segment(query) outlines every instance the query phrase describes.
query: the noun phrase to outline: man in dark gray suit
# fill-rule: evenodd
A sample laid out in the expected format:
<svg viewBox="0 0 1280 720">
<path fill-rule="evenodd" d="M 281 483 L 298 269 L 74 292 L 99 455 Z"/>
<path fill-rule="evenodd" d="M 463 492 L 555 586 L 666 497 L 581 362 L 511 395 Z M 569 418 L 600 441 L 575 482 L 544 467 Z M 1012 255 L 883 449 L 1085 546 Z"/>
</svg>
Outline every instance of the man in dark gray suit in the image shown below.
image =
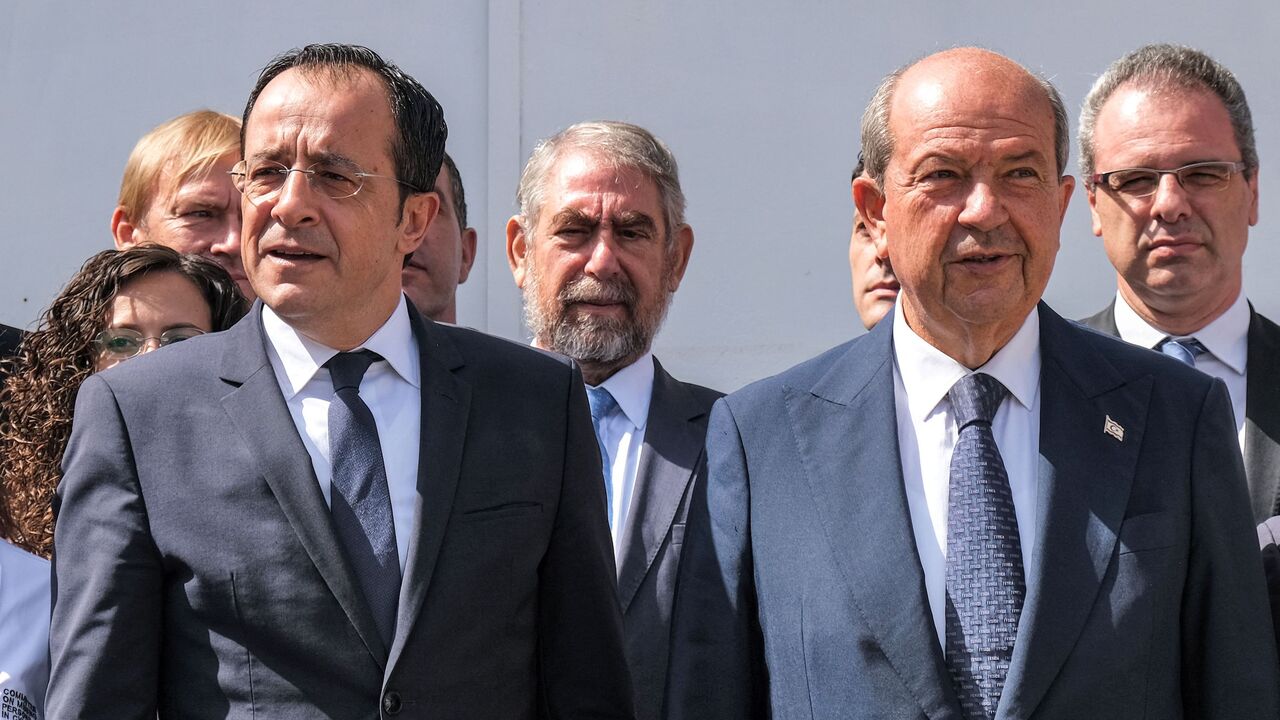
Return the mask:
<svg viewBox="0 0 1280 720">
<path fill-rule="evenodd" d="M 94 374 L 81 388 L 59 493 L 48 717 L 107 718 L 632 718 L 631 703 L 595 443 L 579 372 L 571 363 L 518 345 L 423 319 L 401 293 L 401 268 L 439 210 L 432 187 L 447 136 L 441 108 L 421 85 L 365 47 L 320 44 L 289 52 L 267 65 L 245 109 L 243 160 L 234 170 L 244 216 L 243 262 L 261 301 L 234 328 Z"/>
<path fill-rule="evenodd" d="M 878 241 L 885 242 L 901 289 L 895 310 L 864 336 L 719 401 L 708 424 L 708 474 L 692 498 L 676 602 L 668 699 L 671 720 L 887 718 L 985 719 L 1275 718 L 1280 712 L 1280 672 L 1270 637 L 1263 582 L 1227 394 L 1220 382 L 1163 357 L 1068 323 L 1039 301 L 1052 270 L 1073 179 L 1063 174 L 1068 146 L 1066 113 L 1056 90 L 1004 56 L 964 47 L 929 56 L 885 78 L 863 116 L 862 145 L 869 176 L 855 181 L 856 202 Z"/>
<path fill-rule="evenodd" d="M 675 380 L 651 354 L 651 344 L 687 266 L 693 243 L 693 231 L 684 221 L 685 204 L 674 157 L 664 143 L 642 128 L 622 122 L 579 123 L 537 144 L 522 176 L 518 196 L 521 212 L 507 223 L 508 256 L 516 282 L 523 290 L 525 315 L 537 346 L 567 355 L 581 364 L 606 472 L 603 484 L 618 564 L 618 596 L 623 610 L 627 654 L 635 688 L 637 717 L 643 720 L 659 719 L 667 666 L 671 607 L 690 490 L 705 469 L 703 445 L 709 408 L 721 393 Z"/>
<path fill-rule="evenodd" d="M 1108 257 L 1117 270 L 1118 294 L 1111 304 L 1083 323 L 1127 341 L 1170 354 L 1224 381 L 1230 394 L 1256 522 L 1280 512 L 1280 370 L 1280 327 L 1254 310 L 1242 291 L 1242 260 L 1251 226 L 1258 220 L 1258 158 L 1250 112 L 1243 89 L 1229 70 L 1200 51 L 1174 45 L 1149 45 L 1118 59 L 1096 82 L 1084 102 L 1079 125 L 1082 173 L 1088 194 L 1094 234 L 1102 237 Z"/>
</svg>

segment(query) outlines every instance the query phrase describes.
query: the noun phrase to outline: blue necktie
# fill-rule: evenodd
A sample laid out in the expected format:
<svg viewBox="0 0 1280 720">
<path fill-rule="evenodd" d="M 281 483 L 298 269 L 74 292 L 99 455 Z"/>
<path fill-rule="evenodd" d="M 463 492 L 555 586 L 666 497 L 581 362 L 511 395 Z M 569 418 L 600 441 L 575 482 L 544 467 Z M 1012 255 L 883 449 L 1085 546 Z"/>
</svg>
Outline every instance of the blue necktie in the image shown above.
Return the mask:
<svg viewBox="0 0 1280 720">
<path fill-rule="evenodd" d="M 328 411 L 328 426 L 332 474 L 331 497 L 331 522 L 348 560 L 351 564 L 384 642 L 389 649 L 394 637 L 401 577 L 389 489 L 376 424 L 369 408 L 359 396 L 359 385 L 369 365 L 382 358 L 368 350 L 351 353 L 339 353 L 327 362 L 335 392 Z"/>
<path fill-rule="evenodd" d="M 1018 525 L 1008 478 L 990 423 L 1008 390 L 991 375 L 976 372 L 961 379 L 948 392 L 959 433 L 950 468 L 945 587 L 946 660 L 966 720 L 988 720 L 994 716 L 1011 660 L 1025 589 Z"/>
<path fill-rule="evenodd" d="M 612 527 L 612 497 L 611 462 L 605 441 L 604 430 L 604 424 L 610 416 L 618 407 L 616 400 L 606 388 L 587 386 L 587 390 L 592 420 L 600 451 L 603 471 L 603 479 L 606 492 L 606 515 L 611 529 Z"/>
<path fill-rule="evenodd" d="M 1190 366 L 1195 367 L 1195 358 L 1208 351 L 1203 344 L 1193 337 L 1166 337 L 1157 347 L 1162 353 L 1177 359 Z"/>
</svg>

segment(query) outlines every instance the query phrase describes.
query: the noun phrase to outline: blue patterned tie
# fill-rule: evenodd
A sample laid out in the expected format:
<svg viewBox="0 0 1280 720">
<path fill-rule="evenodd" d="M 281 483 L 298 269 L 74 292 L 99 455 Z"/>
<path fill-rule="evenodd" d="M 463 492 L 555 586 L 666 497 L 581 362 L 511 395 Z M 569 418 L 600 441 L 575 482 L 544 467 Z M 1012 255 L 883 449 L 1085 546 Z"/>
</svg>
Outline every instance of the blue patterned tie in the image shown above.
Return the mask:
<svg viewBox="0 0 1280 720">
<path fill-rule="evenodd" d="M 351 353 L 339 353 L 327 362 L 335 392 L 328 411 L 328 426 L 332 474 L 331 497 L 331 521 L 346 556 L 352 567 L 384 641 L 389 649 L 394 636 L 401 578 L 392 510 L 386 474 L 376 425 L 371 411 L 359 395 L 359 385 L 369 365 L 382 358 L 368 350 Z"/>
<path fill-rule="evenodd" d="M 951 462 L 947 531 L 945 628 L 946 661 L 966 720 L 990 720 L 994 716 L 1011 660 L 1025 589 L 1018 525 L 1007 474 L 990 423 L 1008 390 L 992 376 L 976 372 L 961 379 L 948 391 L 959 434 Z"/>
<path fill-rule="evenodd" d="M 612 527 L 612 497 L 611 462 L 604 437 L 604 424 L 610 416 L 618 407 L 616 400 L 606 388 L 587 386 L 587 390 L 591 415 L 601 456 L 604 484 L 606 492 L 606 515 L 611 529 Z"/>
<path fill-rule="evenodd" d="M 1195 358 L 1208 351 L 1206 347 L 1193 337 L 1165 337 L 1157 347 L 1161 352 L 1195 368 Z"/>
</svg>

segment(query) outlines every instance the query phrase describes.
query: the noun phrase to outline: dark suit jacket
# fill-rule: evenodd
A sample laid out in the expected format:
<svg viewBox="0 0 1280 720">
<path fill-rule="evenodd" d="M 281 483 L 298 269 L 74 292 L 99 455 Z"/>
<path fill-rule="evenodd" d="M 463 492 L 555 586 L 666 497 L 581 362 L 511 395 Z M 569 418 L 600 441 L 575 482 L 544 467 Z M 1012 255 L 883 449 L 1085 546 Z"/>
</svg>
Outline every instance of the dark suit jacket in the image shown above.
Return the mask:
<svg viewBox="0 0 1280 720">
<path fill-rule="evenodd" d="M 534 718 L 599 718 L 631 718 L 631 688 L 627 677 L 598 455 L 580 374 L 572 363 L 472 331 L 433 324 L 410 311 L 422 361 L 422 419 L 417 526 L 409 551 L 394 642 L 385 648 L 330 524 L 329 513 L 268 358 L 258 307 L 228 332 L 203 336 L 92 376 L 81 389 L 58 498 L 49 718 L 213 718 L 377 718 L 380 710 L 406 718 Z"/>
<path fill-rule="evenodd" d="M 6 358 L 14 355 L 21 340 L 23 334 L 21 330 L 6 325 L 0 324 L 0 358 Z"/>
<path fill-rule="evenodd" d="M 1259 543 L 1262 555 L 1269 599 L 1271 608 L 1271 615 L 1277 646 L 1280 647 L 1280 546 L 1280 516 L 1275 516 L 1258 525 L 1257 530 Z"/>
<path fill-rule="evenodd" d="M 678 381 L 665 371 L 655 358 L 654 384 L 631 508 L 619 542 L 618 593 L 623 612 L 626 652 L 635 690 L 637 720 L 660 720 L 668 660 L 672 603 L 691 488 L 705 472 L 704 442 L 710 407 L 723 393 Z"/>
<path fill-rule="evenodd" d="M 1041 305 L 1041 386 L 1038 539 L 1029 562 L 1038 564 L 1038 581 L 1029 586 L 998 717 L 1002 719 L 1273 718 L 1280 714 L 1280 681 L 1240 459 L 1223 384 L 1174 361 L 1075 326 Z M 871 332 L 774 378 L 757 383 L 716 403 L 708 430 L 708 478 L 694 492 L 677 592 L 669 689 L 672 720 L 831 718 L 959 719 L 961 714 L 933 625 L 903 483 L 896 432 L 891 317 Z M 1103 431 L 1108 416 L 1124 428 L 1122 441 Z"/>
<path fill-rule="evenodd" d="M 1243 452 L 1254 522 L 1261 522 L 1274 515 L 1280 515 L 1280 327 L 1255 311 L 1250 305 L 1250 323 L 1247 338 L 1247 376 Z M 1115 321 L 1113 301 L 1107 308 L 1081 322 L 1088 326 L 1114 336 L 1120 336 Z"/>
</svg>

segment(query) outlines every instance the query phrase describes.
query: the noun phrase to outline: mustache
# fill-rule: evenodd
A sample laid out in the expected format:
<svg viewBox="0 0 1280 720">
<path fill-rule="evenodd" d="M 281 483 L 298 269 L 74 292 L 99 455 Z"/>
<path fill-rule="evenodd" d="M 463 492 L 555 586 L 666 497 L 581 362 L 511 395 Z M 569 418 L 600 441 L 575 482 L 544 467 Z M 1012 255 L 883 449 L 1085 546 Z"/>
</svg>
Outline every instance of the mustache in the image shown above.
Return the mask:
<svg viewBox="0 0 1280 720">
<path fill-rule="evenodd" d="M 584 275 L 566 284 L 558 294 L 562 305 L 586 302 L 591 303 L 618 303 L 634 309 L 638 298 L 634 286 L 620 277 L 613 278 L 603 281 Z"/>
</svg>

